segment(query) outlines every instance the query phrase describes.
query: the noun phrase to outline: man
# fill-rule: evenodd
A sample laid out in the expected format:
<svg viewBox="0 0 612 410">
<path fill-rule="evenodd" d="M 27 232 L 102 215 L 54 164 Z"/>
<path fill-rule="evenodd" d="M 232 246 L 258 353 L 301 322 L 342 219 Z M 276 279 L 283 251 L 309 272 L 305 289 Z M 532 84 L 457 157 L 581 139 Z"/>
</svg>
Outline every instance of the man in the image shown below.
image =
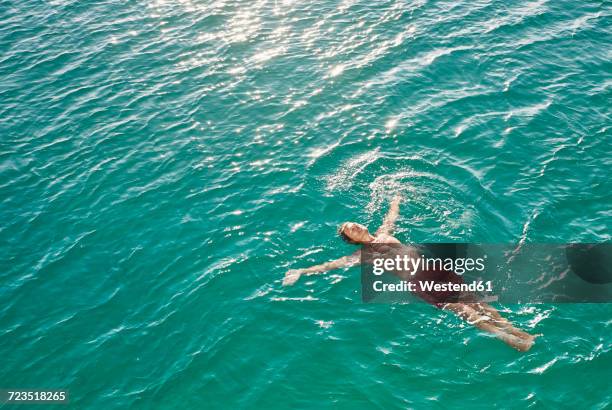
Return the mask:
<svg viewBox="0 0 612 410">
<path fill-rule="evenodd" d="M 520 351 L 528 351 L 534 343 L 535 336 L 516 328 L 506 319 L 502 317 L 496 309 L 486 303 L 475 302 L 473 303 L 434 303 L 434 305 L 442 309 L 452 311 L 464 320 L 480 329 L 491 333 L 509 345 Z M 400 244 L 399 240 L 392 235 L 399 212 L 400 196 L 396 196 L 391 203 L 390 209 L 377 231 L 372 235 L 365 226 L 357 223 L 349 222 L 344 223 L 340 226 L 339 233 L 344 240 L 352 244 Z M 307 275 L 320 274 L 334 269 L 354 266 L 361 263 L 359 250 L 350 255 L 318 265 L 303 269 L 294 269 L 287 271 L 283 280 L 283 286 L 293 285 L 303 274 Z"/>
</svg>

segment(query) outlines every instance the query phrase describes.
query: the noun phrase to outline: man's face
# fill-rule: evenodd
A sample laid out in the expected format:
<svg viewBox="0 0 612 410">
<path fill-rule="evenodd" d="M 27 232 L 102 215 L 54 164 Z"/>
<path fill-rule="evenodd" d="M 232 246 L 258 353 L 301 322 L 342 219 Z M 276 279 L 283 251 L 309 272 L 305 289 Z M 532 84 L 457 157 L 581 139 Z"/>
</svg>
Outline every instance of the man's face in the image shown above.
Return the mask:
<svg viewBox="0 0 612 410">
<path fill-rule="evenodd" d="M 364 226 L 360 224 L 356 223 L 348 222 L 343 225 L 342 232 L 351 240 L 358 243 L 362 243 L 369 242 L 371 239 L 368 229 Z"/>
</svg>

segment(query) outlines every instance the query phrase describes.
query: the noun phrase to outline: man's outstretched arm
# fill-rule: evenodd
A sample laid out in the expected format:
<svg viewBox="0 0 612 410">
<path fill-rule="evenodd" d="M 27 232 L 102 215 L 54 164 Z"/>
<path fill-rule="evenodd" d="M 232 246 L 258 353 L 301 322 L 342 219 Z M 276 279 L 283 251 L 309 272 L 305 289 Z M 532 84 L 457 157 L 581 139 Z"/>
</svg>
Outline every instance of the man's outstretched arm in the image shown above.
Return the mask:
<svg viewBox="0 0 612 410">
<path fill-rule="evenodd" d="M 393 199 L 391 203 L 390 208 L 381 225 L 376 231 L 375 235 L 383 234 L 387 234 L 391 235 L 395 228 L 395 223 L 399 215 L 399 205 L 402 198 L 398 193 Z"/>
<path fill-rule="evenodd" d="M 294 284 L 302 274 L 310 275 L 317 274 L 344 267 L 349 267 L 357 265 L 360 263 L 360 249 L 352 254 L 318 265 L 303 269 L 292 269 L 286 272 L 285 276 L 283 279 L 283 286 L 289 286 Z"/>
</svg>

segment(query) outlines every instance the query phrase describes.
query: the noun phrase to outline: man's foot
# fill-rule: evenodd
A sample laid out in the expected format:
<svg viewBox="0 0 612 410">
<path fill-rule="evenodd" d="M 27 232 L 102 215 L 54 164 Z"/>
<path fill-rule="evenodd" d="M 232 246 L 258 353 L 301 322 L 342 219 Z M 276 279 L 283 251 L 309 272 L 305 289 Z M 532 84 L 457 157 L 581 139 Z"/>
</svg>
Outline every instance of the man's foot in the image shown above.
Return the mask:
<svg viewBox="0 0 612 410">
<path fill-rule="evenodd" d="M 283 286 L 290 286 L 294 284 L 300 277 L 302 273 L 298 270 L 293 269 L 288 271 L 287 271 L 284 278 L 283 279 L 283 283 L 282 281 Z"/>
</svg>

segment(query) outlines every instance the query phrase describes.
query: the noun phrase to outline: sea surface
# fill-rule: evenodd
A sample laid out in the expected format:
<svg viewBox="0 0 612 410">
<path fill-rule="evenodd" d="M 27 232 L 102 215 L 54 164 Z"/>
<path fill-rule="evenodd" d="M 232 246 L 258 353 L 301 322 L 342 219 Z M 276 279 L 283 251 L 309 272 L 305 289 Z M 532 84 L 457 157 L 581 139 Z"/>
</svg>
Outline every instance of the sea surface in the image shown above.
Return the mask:
<svg viewBox="0 0 612 410">
<path fill-rule="evenodd" d="M 497 305 L 518 327 L 542 335 L 529 353 L 519 353 L 448 314 L 425 304 L 396 305 L 361 303 L 358 267 L 302 279 L 290 289 L 280 285 L 285 271 L 326 261 L 355 250 L 336 236 L 338 224 L 355 220 L 376 229 L 396 192 L 405 196 L 396 236 L 403 241 L 516 243 L 604 242 L 611 241 L 612 207 L 612 3 L 604 1 L 402 1 L 0 0 L 0 388 L 67 388 L 73 409 L 106 409 L 351 408 L 611 408 L 612 304 Z"/>
</svg>

